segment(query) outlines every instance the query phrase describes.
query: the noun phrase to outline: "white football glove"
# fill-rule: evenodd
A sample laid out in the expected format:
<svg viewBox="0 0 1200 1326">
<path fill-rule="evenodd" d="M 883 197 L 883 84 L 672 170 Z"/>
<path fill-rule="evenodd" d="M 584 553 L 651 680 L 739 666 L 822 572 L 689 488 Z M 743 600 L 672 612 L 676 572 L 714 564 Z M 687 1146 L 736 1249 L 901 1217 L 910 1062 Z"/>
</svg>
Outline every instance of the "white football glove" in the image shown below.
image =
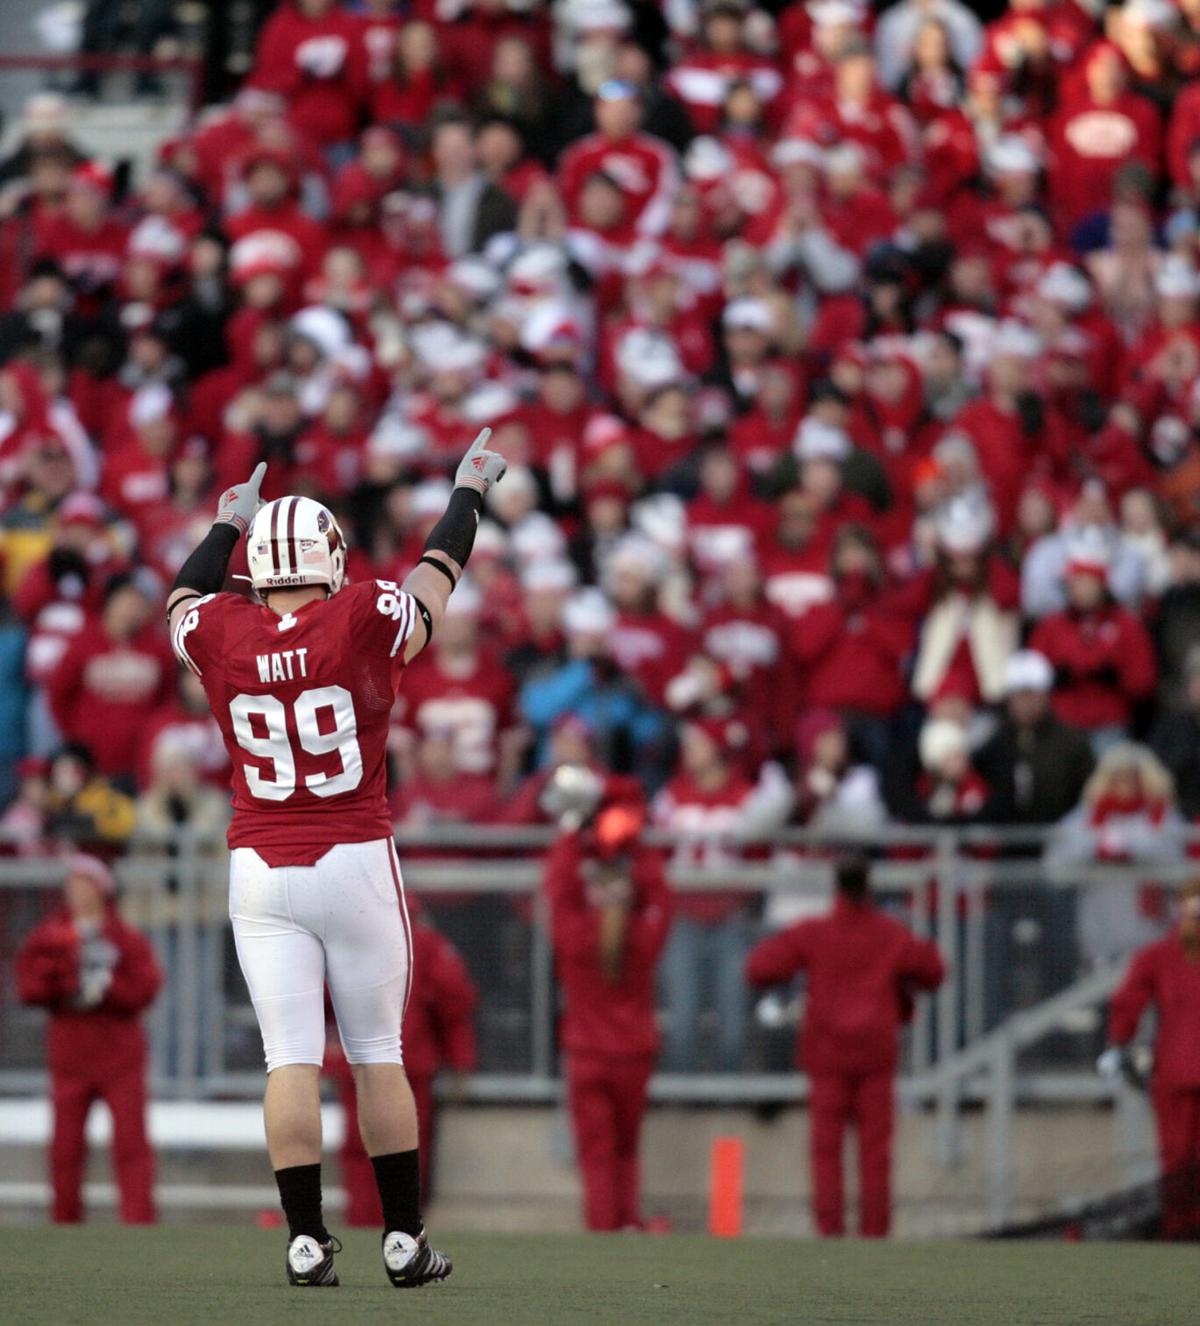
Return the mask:
<svg viewBox="0 0 1200 1326">
<path fill-rule="evenodd" d="M 260 462 L 246 482 L 226 490 L 221 496 L 215 523 L 230 523 L 235 525 L 240 534 L 245 534 L 260 505 L 260 489 L 267 467 L 265 462 Z"/>
<path fill-rule="evenodd" d="M 471 488 L 485 496 L 491 486 L 500 481 L 506 472 L 507 463 L 502 454 L 486 449 L 492 430 L 485 427 L 478 435 L 458 466 L 455 478 L 455 488 Z"/>
</svg>

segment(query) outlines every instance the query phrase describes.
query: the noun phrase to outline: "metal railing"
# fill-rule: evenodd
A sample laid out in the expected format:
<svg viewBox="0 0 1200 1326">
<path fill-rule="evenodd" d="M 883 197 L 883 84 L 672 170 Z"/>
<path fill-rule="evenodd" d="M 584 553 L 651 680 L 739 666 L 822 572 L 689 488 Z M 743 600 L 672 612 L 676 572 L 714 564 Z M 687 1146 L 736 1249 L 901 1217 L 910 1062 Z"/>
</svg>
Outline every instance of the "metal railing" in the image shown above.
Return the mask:
<svg viewBox="0 0 1200 1326">
<path fill-rule="evenodd" d="M 937 1160 L 952 1167 L 962 1158 L 960 1108 L 965 1102 L 986 1104 L 990 1120 L 989 1217 L 1000 1224 L 1012 1211 L 1012 1118 L 1017 1102 L 1067 1103 L 1112 1100 L 1116 1089 L 1090 1070 L 1102 1037 L 1097 1013 L 1122 971 L 1119 953 L 1090 967 L 1076 945 L 1075 919 L 1094 885 L 1137 891 L 1149 882 L 1167 888 L 1195 872 L 1187 859 L 1150 865 L 1046 867 L 1041 860 L 1045 831 L 973 828 L 953 831 L 888 830 L 871 836 L 875 890 L 882 904 L 939 944 L 951 974 L 937 995 L 919 1001 L 906 1041 L 902 1099 L 936 1111 Z M 540 895 L 541 855 L 554 834 L 546 828 L 445 826 L 433 831 L 401 830 L 397 836 L 407 889 L 459 945 L 480 988 L 481 1065 L 466 1086 L 475 1101 L 552 1101 L 562 1095 L 555 1043 L 556 996 L 552 954 Z M 149 1016 L 153 1090 L 160 1099 L 256 1098 L 262 1087 L 261 1047 L 226 922 L 227 856 L 223 844 L 184 832 L 167 839 L 142 839 L 116 866 L 126 914 L 148 933 L 168 973 L 167 987 Z M 40 1014 L 17 1005 L 12 978 L 12 953 L 62 880 L 62 863 L 52 858 L 0 857 L 0 1094 L 42 1091 Z M 749 852 L 749 844 L 730 845 L 719 866 L 669 868 L 672 885 L 685 891 L 742 890 L 748 912 L 770 914 L 784 897 L 817 911 L 830 895 L 831 843 L 789 829 Z M 760 1102 L 803 1099 L 808 1081 L 791 1068 L 792 1025 L 773 1031 L 751 1024 L 741 1071 L 660 1072 L 651 1085 L 656 1101 Z M 668 852 L 680 844 L 663 835 L 649 836 Z"/>
</svg>

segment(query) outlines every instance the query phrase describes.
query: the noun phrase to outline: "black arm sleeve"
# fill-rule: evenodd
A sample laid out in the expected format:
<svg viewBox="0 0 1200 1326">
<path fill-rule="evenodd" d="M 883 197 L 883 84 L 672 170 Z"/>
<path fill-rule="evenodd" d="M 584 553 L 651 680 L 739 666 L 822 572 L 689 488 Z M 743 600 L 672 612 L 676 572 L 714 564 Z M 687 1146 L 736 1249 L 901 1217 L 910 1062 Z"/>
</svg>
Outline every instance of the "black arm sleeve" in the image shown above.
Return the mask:
<svg viewBox="0 0 1200 1326">
<path fill-rule="evenodd" d="M 172 586 L 172 592 L 184 587 L 198 591 L 201 596 L 219 592 L 224 584 L 228 565 L 239 537 L 239 531 L 233 523 L 215 523 L 203 540 L 184 562 Z"/>
<path fill-rule="evenodd" d="M 432 529 L 425 544 L 424 552 L 440 551 L 444 553 L 461 567 L 465 567 L 473 546 L 482 508 L 482 495 L 471 488 L 456 488 L 452 493 L 445 512 Z"/>
</svg>

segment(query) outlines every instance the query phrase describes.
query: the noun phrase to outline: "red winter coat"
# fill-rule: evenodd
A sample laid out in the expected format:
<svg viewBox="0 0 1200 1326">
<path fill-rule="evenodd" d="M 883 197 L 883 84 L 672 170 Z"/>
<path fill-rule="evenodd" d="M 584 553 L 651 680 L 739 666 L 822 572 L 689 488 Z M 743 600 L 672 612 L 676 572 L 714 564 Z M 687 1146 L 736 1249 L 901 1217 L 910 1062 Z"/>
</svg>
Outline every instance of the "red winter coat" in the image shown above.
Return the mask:
<svg viewBox="0 0 1200 1326">
<path fill-rule="evenodd" d="M 564 1004 L 560 1027 L 560 1044 L 568 1051 L 621 1055 L 644 1055 L 658 1051 L 659 1035 L 655 1017 L 655 969 L 670 926 L 671 899 L 660 857 L 647 849 L 637 849 L 633 866 L 634 899 L 629 912 L 620 973 L 614 978 L 603 970 L 600 961 L 600 911 L 587 903 L 584 884 L 584 852 L 579 834 L 561 834 L 547 855 L 543 879 L 550 907 L 552 940 Z"/>
<path fill-rule="evenodd" d="M 286 200 L 274 208 L 248 207 L 229 218 L 224 224 L 225 232 L 233 244 L 249 235 L 264 232 L 275 232 L 291 240 L 296 269 L 306 277 L 317 275 L 327 244 L 326 231 L 293 201 Z"/>
<path fill-rule="evenodd" d="M 1112 182 L 1120 167 L 1130 161 L 1140 161 L 1156 177 L 1160 167 L 1162 131 L 1158 111 L 1152 103 L 1134 93 L 1125 93 L 1110 105 L 1099 105 L 1085 97 L 1061 110 L 1050 131 L 1052 161 L 1049 176 L 1052 199 L 1060 226 L 1068 229 L 1092 213 L 1107 210 L 1112 201 Z"/>
<path fill-rule="evenodd" d="M 613 629 L 609 632 L 608 641 L 612 655 L 620 670 L 635 680 L 652 704 L 663 705 L 666 685 L 684 669 L 695 644 L 690 633 L 675 620 L 660 612 L 644 613 L 621 612 Z"/>
<path fill-rule="evenodd" d="M 584 184 L 595 172 L 603 172 L 614 180 L 625 199 L 628 220 L 643 234 L 658 235 L 665 229 L 680 176 L 676 154 L 667 144 L 650 135 L 639 133 L 617 142 L 598 133 L 578 140 L 563 153 L 558 166 L 559 182 L 570 217 L 575 222 L 579 222 L 578 205 Z"/>
<path fill-rule="evenodd" d="M 251 82 L 256 86 L 279 94 L 286 99 L 290 121 L 303 135 L 324 146 L 350 140 L 356 132 L 367 89 L 367 68 L 359 21 L 338 6 L 319 18 L 308 18 L 292 3 L 281 4 L 264 25 L 259 41 Z"/>
<path fill-rule="evenodd" d="M 1112 604 L 1086 616 L 1069 610 L 1044 618 L 1034 630 L 1028 646 L 1046 656 L 1058 673 L 1052 706 L 1063 721 L 1084 729 L 1112 726 L 1128 727 L 1134 704 L 1151 695 L 1156 682 L 1156 665 L 1152 642 L 1141 620 L 1127 610 Z"/>
<path fill-rule="evenodd" d="M 113 642 L 97 620 L 92 629 L 86 628 L 75 637 L 46 685 L 56 724 L 67 740 L 82 743 L 90 750 L 99 770 L 108 776 L 135 772 L 140 737 L 148 712 L 169 698 L 177 668 L 166 640 L 153 625 L 145 628 L 129 642 Z"/>
<path fill-rule="evenodd" d="M 724 501 L 717 501 L 703 491 L 687 504 L 687 541 L 696 567 L 701 575 L 717 574 L 734 558 L 752 553 L 774 532 L 779 517 L 774 507 L 743 491 Z"/>
<path fill-rule="evenodd" d="M 803 970 L 807 975 L 806 1010 L 798 1041 L 798 1053 L 808 1074 L 895 1072 L 898 1060 L 897 1036 L 914 990 L 935 990 L 945 977 L 945 966 L 934 943 L 921 939 L 870 903 L 854 904 L 839 896 L 829 916 L 802 921 L 758 943 L 747 957 L 746 974 L 751 984 L 763 986 L 787 981 Z"/>
<path fill-rule="evenodd" d="M 98 311 L 97 299 L 117 278 L 124 261 L 128 237 L 128 228 L 113 219 L 107 219 L 95 230 L 89 231 L 81 228 L 66 215 L 48 217 L 36 230 L 37 257 L 49 258 L 56 262 L 70 281 L 76 285 L 84 302 L 84 312 Z"/>
<path fill-rule="evenodd" d="M 73 1006 L 80 985 L 81 938 L 65 906 L 40 923 L 24 940 L 14 960 L 18 995 L 23 1003 L 47 1008 L 51 1016 L 48 1038 L 48 1066 L 51 1073 L 67 1075 L 78 1071 L 116 1075 L 135 1067 L 145 1057 L 146 1045 L 139 1015 L 151 1004 L 161 986 L 163 977 L 148 940 L 120 918 L 114 907 L 110 907 L 102 929 L 103 938 L 116 949 L 111 983 L 102 1001 L 92 1009 Z"/>
<path fill-rule="evenodd" d="M 966 433 L 972 440 L 995 506 L 1001 530 L 1006 532 L 1011 526 L 1022 491 L 1035 462 L 1034 443 L 1027 435 L 1018 413 L 1005 410 L 991 398 L 985 397 L 968 403 L 955 417 L 951 427 Z"/>
<path fill-rule="evenodd" d="M 801 670 L 801 690 L 806 706 L 851 710 L 886 717 L 894 715 L 905 701 L 906 691 L 901 674 L 901 661 L 914 644 L 914 621 L 892 612 L 878 595 L 854 605 L 839 598 L 814 605 L 795 622 L 792 635 L 792 652 Z"/>
<path fill-rule="evenodd" d="M 439 730 L 452 733 L 458 769 L 467 774 L 491 774 L 497 765 L 499 735 L 515 724 L 515 693 L 513 680 L 491 650 L 480 649 L 470 670 L 461 676 L 444 671 L 436 648 L 428 651 L 407 668 L 396 714 L 400 724 L 420 737 Z"/>
<path fill-rule="evenodd" d="M 443 1065 L 460 1072 L 472 1071 L 478 1061 L 473 1017 L 478 997 L 476 988 L 460 955 L 450 942 L 429 925 L 414 917 L 411 929 L 413 984 L 403 1021 L 402 1041 L 405 1067 L 410 1079 L 433 1078 Z"/>
<path fill-rule="evenodd" d="M 1167 132 L 1166 153 L 1166 164 L 1172 183 L 1189 191 L 1193 186 L 1188 166 L 1191 144 L 1200 137 L 1200 82 L 1194 82 L 1189 86 L 1183 88 L 1174 103 Z"/>
<path fill-rule="evenodd" d="M 1111 999 L 1109 1014 L 1109 1034 L 1111 1042 L 1122 1046 L 1133 1039 L 1143 1012 L 1152 1004 L 1156 1010 L 1157 1020 L 1153 1076 L 1156 1085 L 1176 1089 L 1200 1090 L 1200 958 L 1189 956 L 1177 932 L 1136 952 L 1123 982 Z"/>
</svg>

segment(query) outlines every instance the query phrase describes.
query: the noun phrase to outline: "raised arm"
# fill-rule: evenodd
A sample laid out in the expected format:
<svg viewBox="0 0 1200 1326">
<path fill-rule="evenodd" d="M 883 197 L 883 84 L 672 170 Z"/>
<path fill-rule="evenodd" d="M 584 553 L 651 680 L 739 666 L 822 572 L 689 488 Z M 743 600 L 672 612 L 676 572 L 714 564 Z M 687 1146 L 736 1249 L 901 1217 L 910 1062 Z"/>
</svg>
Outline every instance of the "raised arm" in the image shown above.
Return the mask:
<svg viewBox="0 0 1200 1326">
<path fill-rule="evenodd" d="M 473 546 L 485 496 L 490 487 L 503 477 L 508 463 L 499 453 L 486 449 L 492 430 L 486 427 L 478 435 L 458 466 L 454 488 L 445 511 L 431 531 L 418 564 L 406 578 L 401 588 L 415 597 L 429 613 L 423 629 L 414 629 L 404 653 L 408 661 L 423 649 L 442 620 L 449 598 L 461 577 Z"/>
<path fill-rule="evenodd" d="M 215 521 L 204 539 L 185 561 L 176 578 L 168 599 L 168 624 L 173 639 L 176 628 L 188 605 L 195 600 L 220 591 L 224 583 L 229 562 L 237 542 L 246 532 L 260 504 L 259 494 L 266 470 L 266 462 L 260 462 L 245 483 L 227 489 L 221 496 Z"/>
</svg>

